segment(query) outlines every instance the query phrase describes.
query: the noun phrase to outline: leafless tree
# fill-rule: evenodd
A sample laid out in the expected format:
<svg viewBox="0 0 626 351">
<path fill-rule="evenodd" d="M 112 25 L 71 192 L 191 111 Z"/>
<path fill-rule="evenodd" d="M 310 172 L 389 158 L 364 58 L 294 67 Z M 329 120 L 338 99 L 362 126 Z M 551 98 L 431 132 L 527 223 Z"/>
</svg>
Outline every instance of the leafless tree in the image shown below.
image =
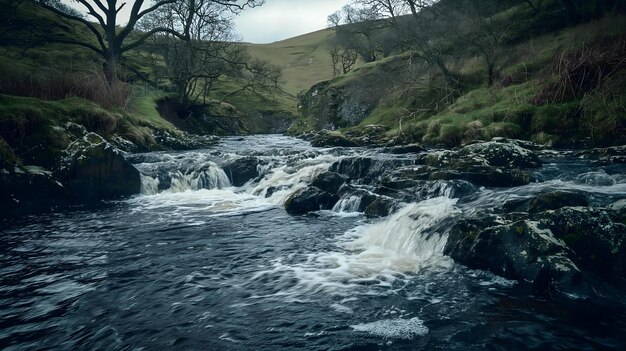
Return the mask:
<svg viewBox="0 0 626 351">
<path fill-rule="evenodd" d="M 136 27 L 140 20 L 146 16 L 167 5 L 175 4 L 181 0 L 156 0 L 152 1 L 138 0 L 72 0 L 82 6 L 89 17 L 85 18 L 59 8 L 49 1 L 44 1 L 40 3 L 42 7 L 65 19 L 84 25 L 96 40 L 96 44 L 89 40 L 71 39 L 60 39 L 56 41 L 77 45 L 90 49 L 100 55 L 105 60 L 104 69 L 105 74 L 109 83 L 117 81 L 118 76 L 118 67 L 124 53 L 136 48 L 156 33 L 167 33 L 184 39 L 184 34 L 160 24 L 138 35 L 135 34 Z M 234 11 L 239 11 L 245 8 L 262 4 L 263 0 L 210 0 L 211 2 L 225 6 Z M 120 23 L 120 11 L 127 6 L 131 7 L 128 21 L 123 27 L 119 27 Z"/>
<path fill-rule="evenodd" d="M 237 81 L 238 88 L 228 93 L 230 95 L 243 90 L 257 91 L 263 88 L 277 87 L 280 73 L 268 63 L 251 59 L 244 47 L 236 42 L 233 32 L 233 9 L 225 3 L 208 0 L 181 0 L 162 7 L 148 16 L 140 23 L 140 27 L 147 30 L 159 24 L 170 30 L 156 35 L 145 45 L 155 64 L 162 61 L 165 65 L 161 67 L 162 75 L 170 79 L 176 87 L 179 103 L 183 105 L 200 102 L 206 104 L 212 88 L 224 77 Z M 159 71 L 159 66 L 155 65 L 154 71 Z M 178 35 L 171 35 L 175 31 Z"/>
</svg>

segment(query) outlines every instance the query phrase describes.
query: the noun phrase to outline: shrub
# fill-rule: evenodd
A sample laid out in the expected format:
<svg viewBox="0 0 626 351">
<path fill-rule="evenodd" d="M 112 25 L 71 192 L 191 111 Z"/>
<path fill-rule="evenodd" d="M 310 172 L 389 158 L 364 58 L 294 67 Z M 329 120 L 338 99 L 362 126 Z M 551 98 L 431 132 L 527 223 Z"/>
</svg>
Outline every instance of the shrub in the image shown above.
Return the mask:
<svg viewBox="0 0 626 351">
<path fill-rule="evenodd" d="M 509 122 L 495 122 L 497 123 L 492 123 L 485 128 L 484 131 L 485 137 L 488 139 L 495 137 L 520 138 L 523 134 L 520 126 L 516 124 Z"/>
<path fill-rule="evenodd" d="M 464 127 L 460 124 L 446 124 L 441 126 L 438 138 L 437 137 L 437 142 L 444 145 L 449 146 L 456 146 L 460 145 L 463 140 L 464 133 L 463 132 Z"/>
<path fill-rule="evenodd" d="M 535 133 L 542 132 L 557 135 L 570 135 L 575 132 L 578 124 L 579 108 L 578 104 L 574 101 L 569 103 L 548 105 L 537 108 L 532 118 L 531 127 L 531 132 Z"/>
<path fill-rule="evenodd" d="M 584 96 L 580 103 L 581 111 L 581 127 L 583 136 L 590 137 L 594 143 L 600 142 L 604 144 L 621 144 L 626 143 L 626 72 L 622 72 L 613 79 L 608 80 L 600 86 Z"/>
<path fill-rule="evenodd" d="M 614 39 L 607 38 L 577 50 L 568 49 L 557 52 L 553 58 L 553 65 L 552 70 L 557 79 L 547 85 L 534 97 L 534 102 L 539 105 L 569 101 L 582 98 L 587 93 L 599 86 L 622 68 L 626 67 L 626 62 L 624 58 L 626 54 L 626 40 L 624 36 Z"/>
</svg>

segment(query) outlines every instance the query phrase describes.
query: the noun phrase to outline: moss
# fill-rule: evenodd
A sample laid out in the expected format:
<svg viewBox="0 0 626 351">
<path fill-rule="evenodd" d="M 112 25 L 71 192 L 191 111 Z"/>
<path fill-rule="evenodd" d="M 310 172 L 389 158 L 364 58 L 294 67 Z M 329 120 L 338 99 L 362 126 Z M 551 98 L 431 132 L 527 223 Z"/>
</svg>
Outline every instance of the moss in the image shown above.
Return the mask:
<svg viewBox="0 0 626 351">
<path fill-rule="evenodd" d="M 1 136 L 0 139 L 0 168 L 11 169 L 17 165 L 21 165 L 21 160 L 17 157 L 12 149 Z"/>
<path fill-rule="evenodd" d="M 466 237 L 472 240 L 474 240 L 478 237 L 479 231 L 477 230 L 469 230 L 464 233 Z"/>
</svg>

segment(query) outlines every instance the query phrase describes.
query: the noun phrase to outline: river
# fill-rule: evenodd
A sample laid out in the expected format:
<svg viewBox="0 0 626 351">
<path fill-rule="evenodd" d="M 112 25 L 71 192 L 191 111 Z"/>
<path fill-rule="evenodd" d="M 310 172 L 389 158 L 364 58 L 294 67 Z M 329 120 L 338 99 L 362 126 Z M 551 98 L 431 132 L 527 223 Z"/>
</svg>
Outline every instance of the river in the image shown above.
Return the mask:
<svg viewBox="0 0 626 351">
<path fill-rule="evenodd" d="M 307 142 L 282 135 L 225 138 L 211 150 L 151 153 L 130 157 L 143 175 L 143 194 L 124 200 L 48 214 L 5 220 L 0 226 L 0 349 L 8 350 L 262 350 L 295 349 L 330 350 L 426 349 L 431 350 L 626 349 L 625 307 L 577 300 L 553 302 L 534 297 L 524 286 L 484 271 L 467 269 L 442 254 L 447 229 L 459 214 L 501 205 L 506 199 L 525 196 L 548 189 L 574 189 L 587 192 L 598 206 L 626 196 L 626 178 L 623 168 L 598 168 L 584 162 L 556 156 L 535 173 L 543 182 L 507 189 L 482 189 L 471 197 L 454 199 L 442 192 L 422 202 L 408 204 L 383 219 L 369 219 L 357 212 L 359 198 L 344 198 L 334 209 L 303 216 L 289 216 L 281 205 L 291 192 L 304 186 L 342 157 L 378 153 L 375 149 L 353 148 L 315 149 Z M 234 188 L 220 165 L 242 156 L 258 158 L 261 178 Z"/>
</svg>

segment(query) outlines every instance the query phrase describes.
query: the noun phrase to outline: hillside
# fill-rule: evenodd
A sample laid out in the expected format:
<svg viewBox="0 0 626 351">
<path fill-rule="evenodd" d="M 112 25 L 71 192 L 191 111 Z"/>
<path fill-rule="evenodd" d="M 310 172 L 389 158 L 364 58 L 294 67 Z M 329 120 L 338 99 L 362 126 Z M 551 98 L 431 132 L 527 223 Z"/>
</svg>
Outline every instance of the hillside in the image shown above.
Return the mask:
<svg viewBox="0 0 626 351">
<path fill-rule="evenodd" d="M 345 75 L 320 83 L 301 96 L 299 117 L 290 130 L 293 135 L 323 129 L 340 129 L 348 135 L 362 135 L 374 124 L 387 131 L 382 139 L 436 145 L 455 146 L 499 136 L 532 140 L 538 143 L 559 146 L 626 144 L 626 63 L 623 58 L 626 53 L 626 18 L 623 14 L 613 13 L 572 26 L 558 21 L 563 15 L 556 2 L 544 2 L 550 27 L 537 27 L 541 16 L 532 15 L 520 5 L 492 15 L 499 23 L 518 23 L 525 14 L 530 19 L 526 26 L 507 31 L 507 39 L 493 49 L 496 58 L 490 78 L 483 54 L 469 44 L 476 34 L 463 29 L 463 20 L 459 21 L 458 27 L 435 35 L 434 39 L 442 43 L 441 51 L 447 54 L 442 58 L 456 83 L 451 86 L 437 67 L 424 61 L 418 51 L 405 51 L 364 65 Z"/>
<path fill-rule="evenodd" d="M 332 78 L 332 71 L 330 59 L 328 52 L 328 41 L 334 34 L 331 30 L 326 29 L 268 44 L 245 44 L 250 54 L 254 57 L 261 59 L 267 60 L 280 67 L 282 70 L 283 89 L 291 95 L 295 96 L 299 93 L 322 81 L 327 80 Z"/>
</svg>

